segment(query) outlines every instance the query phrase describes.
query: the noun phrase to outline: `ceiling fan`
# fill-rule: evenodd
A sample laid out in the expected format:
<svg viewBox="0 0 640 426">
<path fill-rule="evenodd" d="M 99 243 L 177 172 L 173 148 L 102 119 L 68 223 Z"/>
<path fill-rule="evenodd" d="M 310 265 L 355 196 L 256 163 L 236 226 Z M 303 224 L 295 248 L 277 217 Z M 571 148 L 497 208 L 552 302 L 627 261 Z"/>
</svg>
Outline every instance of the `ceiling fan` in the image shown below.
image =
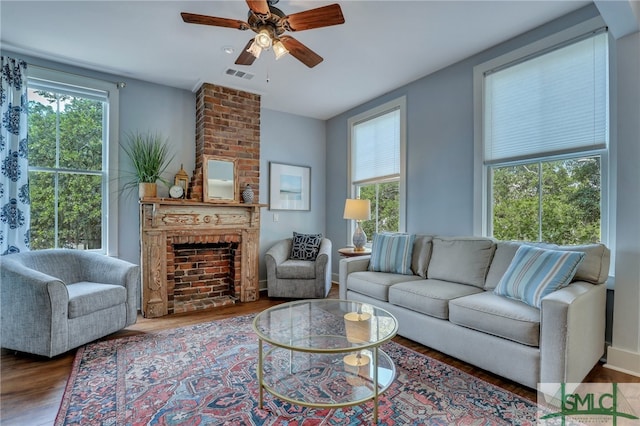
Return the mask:
<svg viewBox="0 0 640 426">
<path fill-rule="evenodd" d="M 336 4 L 321 7 L 289 15 L 285 15 L 282 11 L 274 6 L 280 0 L 246 0 L 249 9 L 247 22 L 239 20 L 182 12 L 181 15 L 184 22 L 188 23 L 233 28 L 243 30 L 252 29 L 257 35 L 249 41 L 235 62 L 239 65 L 251 65 L 259 56 L 262 51 L 272 48 L 277 59 L 289 53 L 307 66 L 311 68 L 322 62 L 323 58 L 294 38 L 288 35 L 283 35 L 285 31 L 300 31 L 341 24 L 345 22 L 340 6 Z"/>
</svg>

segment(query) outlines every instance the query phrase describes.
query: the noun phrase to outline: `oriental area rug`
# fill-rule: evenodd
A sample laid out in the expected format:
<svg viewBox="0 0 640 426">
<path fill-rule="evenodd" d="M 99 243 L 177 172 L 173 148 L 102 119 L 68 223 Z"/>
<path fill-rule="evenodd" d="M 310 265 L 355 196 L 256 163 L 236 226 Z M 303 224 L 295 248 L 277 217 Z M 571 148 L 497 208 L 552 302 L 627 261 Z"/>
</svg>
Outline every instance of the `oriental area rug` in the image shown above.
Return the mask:
<svg viewBox="0 0 640 426">
<path fill-rule="evenodd" d="M 241 316 L 187 327 L 96 342 L 78 349 L 55 424 L 60 425 L 284 425 L 290 426 L 371 424 L 373 405 L 371 401 L 351 407 L 331 409 L 310 408 L 289 404 L 265 392 L 263 409 L 259 409 L 259 389 L 257 382 L 258 339 L 251 326 L 252 316 Z M 536 404 L 439 361 L 433 359 L 393 342 L 387 342 L 382 348 L 396 364 L 396 379 L 379 399 L 378 422 L 383 425 L 536 425 Z"/>
</svg>

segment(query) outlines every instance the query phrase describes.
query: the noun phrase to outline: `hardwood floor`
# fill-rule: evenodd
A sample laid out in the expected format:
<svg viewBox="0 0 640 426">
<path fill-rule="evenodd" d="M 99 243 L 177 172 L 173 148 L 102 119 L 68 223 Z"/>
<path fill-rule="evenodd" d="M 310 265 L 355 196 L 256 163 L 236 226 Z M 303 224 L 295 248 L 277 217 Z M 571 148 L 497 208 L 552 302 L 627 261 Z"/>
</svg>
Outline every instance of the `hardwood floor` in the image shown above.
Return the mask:
<svg viewBox="0 0 640 426">
<path fill-rule="evenodd" d="M 36 426 L 53 424 L 75 356 L 75 350 L 50 359 L 2 349 L 0 361 L 1 366 L 0 424 L 4 426 L 17 425 L 32 425 Z M 140 316 L 137 323 L 108 337 L 116 338 L 149 332 L 185 326 L 213 320 L 259 312 L 271 306 L 287 300 L 272 300 L 264 295 L 259 301 L 194 313 L 178 314 L 156 319 L 145 319 Z M 487 372 L 401 337 L 395 337 L 395 341 L 417 351 L 449 364 L 482 379 L 511 391 L 525 398 L 535 401 L 536 395 L 535 391 Z M 640 378 L 604 368 L 599 363 L 590 373 L 584 381 L 588 382 L 640 382 Z M 329 296 L 337 298 L 338 289 L 335 284 Z"/>
</svg>

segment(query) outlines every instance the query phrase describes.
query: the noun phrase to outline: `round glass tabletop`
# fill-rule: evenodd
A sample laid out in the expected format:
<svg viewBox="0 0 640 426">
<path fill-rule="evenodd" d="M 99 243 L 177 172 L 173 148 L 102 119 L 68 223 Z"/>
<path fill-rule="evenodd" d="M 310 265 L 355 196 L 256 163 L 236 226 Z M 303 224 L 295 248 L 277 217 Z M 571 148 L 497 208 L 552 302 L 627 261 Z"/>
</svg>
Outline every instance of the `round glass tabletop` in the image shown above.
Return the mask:
<svg viewBox="0 0 640 426">
<path fill-rule="evenodd" d="M 284 303 L 262 311 L 254 319 L 253 328 L 262 340 L 277 346 L 298 351 L 320 353 L 334 353 L 359 350 L 378 346 L 394 337 L 398 327 L 395 317 L 386 310 L 365 303 L 336 299 L 312 299 Z"/>
</svg>

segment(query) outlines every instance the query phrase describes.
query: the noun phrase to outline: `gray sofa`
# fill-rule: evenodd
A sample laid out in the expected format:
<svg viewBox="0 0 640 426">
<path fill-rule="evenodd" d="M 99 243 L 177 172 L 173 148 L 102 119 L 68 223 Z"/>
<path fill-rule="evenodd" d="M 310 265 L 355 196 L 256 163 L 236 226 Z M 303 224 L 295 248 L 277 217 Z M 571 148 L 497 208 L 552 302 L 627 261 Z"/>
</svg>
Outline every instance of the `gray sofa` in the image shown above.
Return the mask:
<svg viewBox="0 0 640 426">
<path fill-rule="evenodd" d="M 51 357 L 52 357 L 119 330 L 136 322 L 137 314 L 138 291 L 140 280 L 139 266 L 98 253 L 77 250 L 51 249 L 12 254 L 0 257 L 1 347 Z"/>
<path fill-rule="evenodd" d="M 368 303 L 387 310 L 398 318 L 400 335 L 531 388 L 536 388 L 538 383 L 581 382 L 604 353 L 606 280 L 609 274 L 610 251 L 602 244 L 562 247 L 537 244 L 547 248 L 585 252 L 585 256 L 570 284 L 544 297 L 539 308 L 508 297 L 497 295 L 493 291 L 506 271 L 521 243 L 473 237 L 446 237 L 418 235 L 414 242 L 411 263 L 412 275 L 368 271 L 370 256 L 341 259 L 339 269 L 340 298 Z"/>
</svg>

